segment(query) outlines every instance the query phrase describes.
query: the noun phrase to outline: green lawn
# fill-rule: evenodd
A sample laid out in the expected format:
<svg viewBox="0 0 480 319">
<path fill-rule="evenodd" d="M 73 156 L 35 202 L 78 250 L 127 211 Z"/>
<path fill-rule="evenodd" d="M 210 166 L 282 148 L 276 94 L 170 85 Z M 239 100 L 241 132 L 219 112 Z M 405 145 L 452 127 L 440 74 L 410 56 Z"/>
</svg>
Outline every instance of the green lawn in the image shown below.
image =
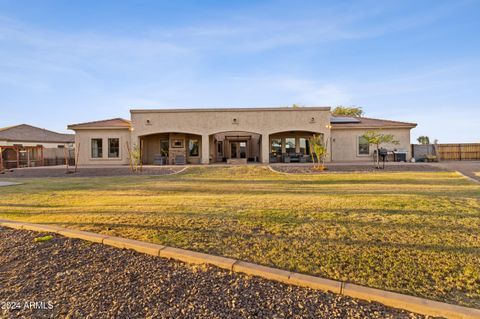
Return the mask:
<svg viewBox="0 0 480 319">
<path fill-rule="evenodd" d="M 31 179 L 18 186 L 0 187 L 0 218 L 43 223 L 55 223 L 66 227 L 88 230 L 207 252 L 315 275 L 349 281 L 369 286 L 480 308 L 480 186 L 465 179 L 456 173 L 375 173 L 353 174 L 285 175 L 274 173 L 263 166 L 191 168 L 179 175 L 150 177 L 74 178 Z"/>
</svg>

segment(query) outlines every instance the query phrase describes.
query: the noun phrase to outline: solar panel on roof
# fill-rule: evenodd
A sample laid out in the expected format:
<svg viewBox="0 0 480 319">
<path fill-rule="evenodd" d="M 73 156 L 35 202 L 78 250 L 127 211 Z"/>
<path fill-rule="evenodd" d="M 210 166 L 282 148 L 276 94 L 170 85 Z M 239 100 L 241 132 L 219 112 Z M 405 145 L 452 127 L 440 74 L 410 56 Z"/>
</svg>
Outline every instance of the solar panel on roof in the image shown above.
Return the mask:
<svg viewBox="0 0 480 319">
<path fill-rule="evenodd" d="M 356 118 L 350 117 L 331 117 L 330 122 L 333 123 L 339 124 L 340 123 L 360 123 L 360 120 Z"/>
</svg>

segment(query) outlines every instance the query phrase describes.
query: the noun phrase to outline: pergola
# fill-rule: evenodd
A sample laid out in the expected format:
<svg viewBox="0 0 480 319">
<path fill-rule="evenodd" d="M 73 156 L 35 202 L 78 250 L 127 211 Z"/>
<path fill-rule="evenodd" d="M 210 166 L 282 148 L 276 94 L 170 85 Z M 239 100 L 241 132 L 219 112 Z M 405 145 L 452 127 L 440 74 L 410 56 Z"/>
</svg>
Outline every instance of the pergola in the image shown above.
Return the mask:
<svg viewBox="0 0 480 319">
<path fill-rule="evenodd" d="M 30 146 L 24 146 L 20 144 L 16 144 L 11 146 L 0 146 L 0 170 L 5 169 L 26 167 L 43 166 L 44 164 L 44 149 L 42 145 Z"/>
</svg>

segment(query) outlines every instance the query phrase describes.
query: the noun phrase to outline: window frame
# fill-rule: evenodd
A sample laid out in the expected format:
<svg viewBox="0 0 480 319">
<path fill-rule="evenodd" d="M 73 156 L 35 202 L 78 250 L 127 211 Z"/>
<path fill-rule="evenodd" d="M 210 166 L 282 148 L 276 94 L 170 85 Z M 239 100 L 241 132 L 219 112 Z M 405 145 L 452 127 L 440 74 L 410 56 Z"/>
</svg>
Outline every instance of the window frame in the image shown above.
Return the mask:
<svg viewBox="0 0 480 319">
<path fill-rule="evenodd" d="M 95 138 L 91 138 L 90 141 L 90 158 L 94 160 L 103 159 L 104 159 L 103 154 L 103 138 L 98 138 L 99 137 Z M 100 155 L 96 157 L 94 156 L 93 155 L 93 142 L 94 140 L 99 141 L 101 142 L 100 151 L 99 153 L 98 150 L 98 143 L 97 146 L 97 154 Z"/>
<path fill-rule="evenodd" d="M 160 153 L 162 157 L 164 157 L 168 158 L 170 154 L 170 143 L 168 138 L 163 138 L 165 139 L 160 139 L 159 145 L 160 149 Z M 164 154 L 164 150 L 163 146 L 166 146 L 166 155 Z"/>
<path fill-rule="evenodd" d="M 121 154 L 120 139 L 119 137 L 108 137 L 107 140 L 107 158 L 110 159 L 119 159 L 121 158 Z M 118 140 L 118 156 L 110 156 L 111 152 L 110 151 L 110 140 L 114 140 L 114 139 Z"/>
<path fill-rule="evenodd" d="M 270 139 L 270 153 L 277 155 L 281 155 L 282 154 L 283 144 L 283 139 L 279 137 L 280 138 L 275 138 L 275 137 Z M 279 145 L 279 149 L 277 152 L 276 148 L 275 150 L 273 145 L 274 143 L 274 141 L 280 142 L 275 144 Z M 277 147 L 278 149 L 278 146 Z"/>
<path fill-rule="evenodd" d="M 366 142 L 368 151 L 367 153 L 361 153 L 360 150 L 360 139 L 364 138 L 362 137 L 364 136 L 357 136 L 357 141 L 356 145 L 357 149 L 357 156 L 366 157 L 371 155 L 370 142 L 369 144 L 367 140 Z"/>
<path fill-rule="evenodd" d="M 200 139 L 198 138 L 189 138 L 188 140 L 188 144 L 187 151 L 188 157 L 199 157 L 200 155 Z M 191 148 L 191 142 L 194 142 L 192 141 L 196 141 L 197 147 L 197 154 L 195 155 L 191 155 L 191 152 L 193 148 Z"/>
<path fill-rule="evenodd" d="M 296 154 L 297 152 L 297 139 L 294 135 L 293 137 L 286 137 L 284 138 L 285 148 L 285 153 L 288 154 Z M 287 139 L 288 140 L 293 140 L 293 147 L 291 148 L 286 146 L 288 145 Z M 293 151 L 293 152 L 291 151 L 292 149 Z"/>
<path fill-rule="evenodd" d="M 310 144 L 309 137 L 301 136 L 298 139 L 299 153 L 305 155 L 310 155 L 310 147 L 309 142 Z M 302 153 L 302 138 L 305 142 L 305 153 Z"/>
</svg>

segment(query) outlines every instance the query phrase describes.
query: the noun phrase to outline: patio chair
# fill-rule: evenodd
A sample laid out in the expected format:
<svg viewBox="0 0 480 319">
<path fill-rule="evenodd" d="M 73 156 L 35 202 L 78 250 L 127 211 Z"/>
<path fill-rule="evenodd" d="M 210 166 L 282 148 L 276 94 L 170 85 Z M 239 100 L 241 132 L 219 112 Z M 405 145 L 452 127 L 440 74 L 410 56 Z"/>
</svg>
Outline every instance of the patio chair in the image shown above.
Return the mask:
<svg viewBox="0 0 480 319">
<path fill-rule="evenodd" d="M 300 160 L 301 154 L 297 153 L 293 154 L 290 157 L 290 161 L 293 162 L 300 162 Z"/>
<path fill-rule="evenodd" d="M 270 163 L 276 163 L 278 162 L 277 157 L 275 154 L 271 153 L 270 152 L 269 160 L 270 158 Z"/>
<path fill-rule="evenodd" d="M 165 157 L 160 154 L 155 154 L 154 157 L 153 164 L 156 165 L 165 165 L 166 163 L 166 157 Z"/>
</svg>

